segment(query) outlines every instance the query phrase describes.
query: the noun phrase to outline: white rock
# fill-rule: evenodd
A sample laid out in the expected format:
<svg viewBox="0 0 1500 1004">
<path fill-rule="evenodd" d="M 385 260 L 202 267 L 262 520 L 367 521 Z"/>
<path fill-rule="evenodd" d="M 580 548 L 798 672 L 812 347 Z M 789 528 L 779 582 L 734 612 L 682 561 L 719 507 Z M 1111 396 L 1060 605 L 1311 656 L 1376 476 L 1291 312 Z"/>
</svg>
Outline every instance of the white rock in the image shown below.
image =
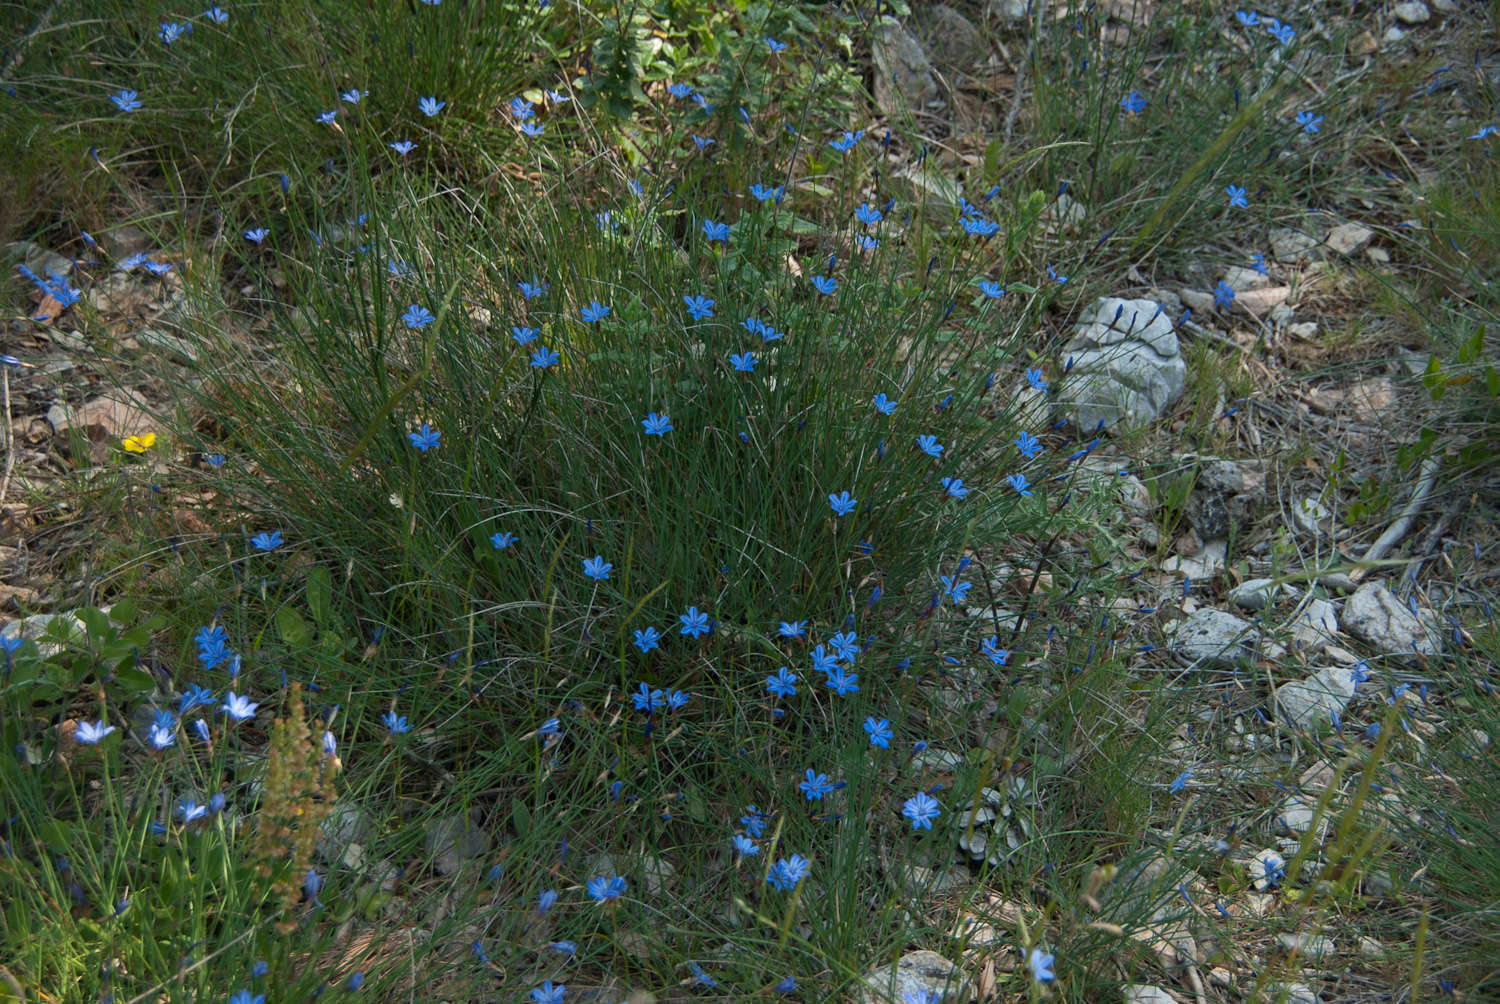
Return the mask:
<svg viewBox="0 0 1500 1004">
<path fill-rule="evenodd" d="M 1358 940 L 1358 950 L 1361 955 L 1367 958 L 1379 958 L 1387 955 L 1387 949 L 1380 941 L 1367 936 L 1361 936 Z"/>
<path fill-rule="evenodd" d="M 1458 12 L 1459 7 L 1455 0 L 1432 0 L 1431 6 L 1433 10 L 1446 15 Z"/>
<path fill-rule="evenodd" d="M 1192 556 L 1175 556 L 1167 560 L 1163 566 L 1163 571 L 1179 573 L 1194 580 L 1205 580 L 1211 578 L 1224 570 L 1227 557 L 1227 540 L 1212 540 L 1204 543 L 1197 554 Z"/>
<path fill-rule="evenodd" d="M 1299 729 L 1310 729 L 1323 722 L 1330 720 L 1333 713 L 1343 714 L 1353 696 L 1355 688 L 1351 671 L 1344 666 L 1331 666 L 1320 670 L 1303 680 L 1284 684 L 1275 691 L 1275 701 L 1279 717 L 1285 725 Z"/>
<path fill-rule="evenodd" d="M 987 7 L 991 15 L 1004 22 L 1016 22 L 1023 21 L 1028 17 L 1029 0 L 989 0 Z"/>
<path fill-rule="evenodd" d="M 1380 648 L 1388 655 L 1409 658 L 1414 652 L 1427 656 L 1436 655 L 1442 648 L 1441 626 L 1436 614 L 1424 607 L 1418 606 L 1416 614 L 1379 583 L 1371 582 L 1364 585 L 1344 602 L 1343 623 L 1350 633 Z"/>
<path fill-rule="evenodd" d="M 1309 255 L 1320 243 L 1318 239 L 1308 234 L 1292 229 L 1283 228 L 1272 230 L 1269 235 L 1269 242 L 1274 259 L 1282 263 L 1295 263 Z"/>
<path fill-rule="evenodd" d="M 932 66 L 919 40 L 894 20 L 884 20 L 876 27 L 872 44 L 872 55 L 875 69 L 874 80 L 874 96 L 877 104 L 887 116 L 898 117 L 925 108 L 939 99 L 939 88 L 933 76 Z"/>
<path fill-rule="evenodd" d="M 1331 602 L 1321 599 L 1312 599 L 1296 618 L 1293 627 L 1293 639 L 1296 644 L 1308 649 L 1318 649 L 1334 640 L 1339 630 L 1339 624 L 1335 608 Z"/>
<path fill-rule="evenodd" d="M 1395 25 L 1391 25 L 1384 33 L 1381 40 L 1384 46 L 1393 46 L 1399 44 L 1405 40 L 1407 32 Z"/>
<path fill-rule="evenodd" d="M 1374 237 L 1374 231 L 1357 223 L 1347 222 L 1335 227 L 1326 238 L 1325 243 L 1329 248 L 1342 255 L 1353 255 L 1364 249 Z"/>
<path fill-rule="evenodd" d="M 1238 293 L 1265 288 L 1272 284 L 1270 277 L 1254 269 L 1241 266 L 1229 266 L 1224 269 L 1222 279 Z"/>
<path fill-rule="evenodd" d="M 490 842 L 489 834 L 471 818 L 456 813 L 434 819 L 427 827 L 424 838 L 427 853 L 432 859 L 434 870 L 441 875 L 448 875 L 459 871 L 465 861 L 482 856 L 487 852 Z"/>
<path fill-rule="evenodd" d="M 1156 986 L 1133 984 L 1122 987 L 1122 999 L 1125 1004 L 1177 1004 L 1176 999 L 1166 991 Z"/>
<path fill-rule="evenodd" d="M 938 953 L 924 950 L 911 952 L 903 956 L 894 966 L 877 968 L 863 974 L 859 998 L 860 1004 L 902 1004 L 907 995 L 944 1004 L 953 1004 L 966 999 L 963 974 L 956 966 Z"/>
<path fill-rule="evenodd" d="M 1098 424 L 1138 427 L 1155 419 L 1182 396 L 1186 378 L 1186 368 L 1171 319 L 1156 301 L 1103 298 L 1084 314 L 1063 354 L 1074 362 L 1058 393 L 1058 402 L 1074 426 L 1090 433 Z"/>
<path fill-rule="evenodd" d="M 1312 824 L 1315 813 L 1314 808 L 1305 803 L 1300 797 L 1292 795 L 1282 805 L 1279 818 L 1288 830 L 1299 834 L 1306 833 Z"/>
<path fill-rule="evenodd" d="M 1171 649 L 1178 657 L 1212 666 L 1232 667 L 1242 661 L 1253 660 L 1260 635 L 1260 631 L 1247 621 L 1226 612 L 1214 609 L 1203 609 L 1177 624 L 1172 634 Z"/>
<path fill-rule="evenodd" d="M 1303 957 L 1311 961 L 1320 961 L 1333 954 L 1336 949 L 1333 939 L 1320 935 L 1296 933 L 1282 933 L 1277 935 L 1277 940 L 1284 949 L 1297 952 Z"/>
<path fill-rule="evenodd" d="M 1332 515 L 1331 511 L 1317 499 L 1312 497 L 1294 498 L 1291 507 L 1293 520 L 1299 528 L 1310 535 L 1321 536 L 1325 531 L 1325 523 Z"/>
<path fill-rule="evenodd" d="M 1426 3 L 1414 0 L 1397 4 L 1391 11 L 1397 20 L 1407 25 L 1417 25 L 1427 23 L 1431 18 L 1431 13 Z"/>
<path fill-rule="evenodd" d="M 1236 606 L 1250 611 L 1262 610 L 1270 604 L 1275 594 L 1281 591 L 1269 577 L 1248 580 L 1233 588 L 1229 593 L 1229 599 Z"/>
</svg>

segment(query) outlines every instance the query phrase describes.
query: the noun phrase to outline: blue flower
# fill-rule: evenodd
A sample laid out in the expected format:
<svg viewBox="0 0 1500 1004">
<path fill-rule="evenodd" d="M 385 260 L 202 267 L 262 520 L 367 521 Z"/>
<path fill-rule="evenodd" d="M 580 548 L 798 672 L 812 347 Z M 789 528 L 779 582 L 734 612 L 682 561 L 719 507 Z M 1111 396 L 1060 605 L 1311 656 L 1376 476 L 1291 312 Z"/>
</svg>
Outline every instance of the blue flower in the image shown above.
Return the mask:
<svg viewBox="0 0 1500 1004">
<path fill-rule="evenodd" d="M 158 33 L 158 36 L 164 44 L 170 44 L 191 30 L 191 25 L 185 22 L 161 23 Z"/>
<path fill-rule="evenodd" d="M 1131 114 L 1140 114 L 1147 106 L 1147 102 L 1138 90 L 1132 90 L 1120 103 L 1123 110 Z"/>
<path fill-rule="evenodd" d="M 209 810 L 207 806 L 197 804 L 195 800 L 188 798 L 183 798 L 178 802 L 177 811 L 181 822 L 186 825 L 206 816 Z"/>
<path fill-rule="evenodd" d="M 963 484 L 962 479 L 954 477 L 945 477 L 939 479 L 948 496 L 954 498 L 963 498 L 968 494 L 969 488 Z"/>
<path fill-rule="evenodd" d="M 838 287 L 836 280 L 828 276 L 813 276 L 810 281 L 820 294 L 829 295 L 836 291 Z"/>
<path fill-rule="evenodd" d="M 687 612 L 679 616 L 681 626 L 680 633 L 696 638 L 711 631 L 708 614 L 700 611 L 694 606 L 690 606 Z"/>
<path fill-rule="evenodd" d="M 1188 781 L 1192 778 L 1193 774 L 1192 770 L 1186 770 L 1181 773 L 1170 783 L 1169 788 L 1170 792 L 1175 794 L 1184 790 Z"/>
<path fill-rule="evenodd" d="M 1010 657 L 1010 651 L 999 646 L 998 636 L 990 636 L 981 643 L 981 651 L 994 665 L 1006 665 Z"/>
<path fill-rule="evenodd" d="M 115 730 L 115 727 L 105 724 L 103 720 L 95 722 L 80 721 L 74 734 L 75 741 L 82 745 L 92 745 L 96 744 Z"/>
<path fill-rule="evenodd" d="M 788 994 L 795 992 L 797 984 L 794 976 L 788 975 L 774 986 L 777 993 Z"/>
<path fill-rule="evenodd" d="M 780 698 L 790 697 L 796 695 L 796 686 L 797 676 L 782 665 L 776 675 L 766 678 L 767 691 Z"/>
<path fill-rule="evenodd" d="M 229 15 L 218 6 L 212 6 L 204 12 L 204 16 L 213 23 L 220 24 L 228 23 Z"/>
<path fill-rule="evenodd" d="M 888 750 L 890 741 L 893 737 L 893 732 L 890 722 L 885 719 L 877 719 L 872 716 L 865 719 L 863 727 L 869 738 L 871 745 Z"/>
<path fill-rule="evenodd" d="M 853 512 L 857 504 L 858 500 L 852 497 L 846 489 L 838 494 L 829 494 L 828 499 L 830 507 L 836 516 L 843 516 Z"/>
<path fill-rule="evenodd" d="M 998 223 L 973 216 L 962 216 L 959 221 L 961 228 L 968 234 L 972 236 L 989 237 L 997 233 L 999 229 Z"/>
<path fill-rule="evenodd" d="M 262 227 L 256 227 L 248 230 L 244 232 L 245 239 L 257 244 L 261 244 L 266 236 L 269 234 L 269 230 Z"/>
<path fill-rule="evenodd" d="M 386 727 L 391 735 L 399 735 L 411 731 L 412 727 L 405 716 L 400 716 L 394 711 L 389 711 L 380 717 L 382 722 Z"/>
<path fill-rule="evenodd" d="M 523 120 L 532 118 L 535 113 L 535 104 L 518 95 L 510 101 L 509 108 L 510 112 L 515 118 Z"/>
<path fill-rule="evenodd" d="M 940 806 L 936 799 L 924 792 L 919 792 L 904 802 L 902 816 L 912 821 L 913 829 L 932 829 L 932 821 L 941 814 Z"/>
<path fill-rule="evenodd" d="M 1023 430 L 1014 442 L 1019 452 L 1027 459 L 1032 459 L 1043 449 L 1037 439 L 1027 431 Z"/>
<path fill-rule="evenodd" d="M 545 914 L 556 902 L 559 895 L 556 890 L 548 889 L 539 894 L 537 910 L 537 914 Z"/>
<path fill-rule="evenodd" d="M 1028 962 L 1034 980 L 1039 983 L 1045 983 L 1055 981 L 1055 975 L 1051 968 L 1054 964 L 1055 956 L 1049 953 L 1045 953 L 1039 948 L 1033 947 L 1030 952 Z"/>
<path fill-rule="evenodd" d="M 678 82 L 667 85 L 668 92 L 674 97 L 680 99 L 684 99 L 690 96 L 693 92 L 692 87 L 684 83 Z"/>
<path fill-rule="evenodd" d="M 531 990 L 530 994 L 533 1004 L 563 1004 L 566 987 L 565 985 L 554 985 L 549 978 L 540 986 Z"/>
<path fill-rule="evenodd" d="M 362 91 L 358 88 L 353 88 L 340 94 L 341 100 L 353 104 L 359 104 L 363 97 L 368 95 L 368 91 Z"/>
<path fill-rule="evenodd" d="M 784 186 L 780 185 L 768 188 L 759 184 L 752 184 L 749 190 L 753 197 L 762 202 L 774 200 L 779 203 L 784 193 Z"/>
<path fill-rule="evenodd" d="M 1317 115 L 1310 111 L 1304 110 L 1298 112 L 1296 116 L 1297 123 L 1302 126 L 1305 133 L 1311 134 L 1319 132 L 1323 116 Z"/>
<path fill-rule="evenodd" d="M 233 691 L 226 692 L 226 703 L 219 708 L 229 717 L 238 723 L 253 717 L 258 707 L 258 703 L 250 701 L 247 696 L 237 696 Z"/>
<path fill-rule="evenodd" d="M 411 304 L 401 318 L 409 329 L 421 329 L 432 323 L 435 319 L 434 315 L 423 306 L 416 304 Z"/>
<path fill-rule="evenodd" d="M 1350 674 L 1352 683 L 1356 685 L 1368 681 L 1371 677 L 1368 664 L 1364 661 L 1360 659 L 1351 669 Z"/>
<path fill-rule="evenodd" d="M 1232 207 L 1247 208 L 1246 190 L 1242 187 L 1231 184 L 1227 186 L 1225 190 L 1229 199 L 1229 203 Z"/>
<path fill-rule="evenodd" d="M 880 210 L 870 207 L 867 203 L 863 203 L 855 210 L 855 215 L 860 222 L 866 225 L 875 225 L 882 221 L 883 215 Z"/>
<path fill-rule="evenodd" d="M 651 713 L 664 696 L 663 691 L 659 689 L 652 689 L 646 682 L 641 682 L 638 686 L 638 692 L 631 694 L 636 710 Z"/>
<path fill-rule="evenodd" d="M 888 416 L 892 415 L 897 407 L 897 402 L 889 399 L 885 393 L 877 393 L 872 400 L 873 405 L 880 414 Z"/>
<path fill-rule="evenodd" d="M 768 872 L 767 883 L 780 891 L 791 891 L 810 873 L 811 864 L 807 859 L 794 853 L 790 858 L 783 858 L 777 861 Z"/>
<path fill-rule="evenodd" d="M 588 881 L 586 888 L 591 898 L 598 902 L 606 902 L 618 899 L 627 892 L 627 883 L 623 877 L 615 875 L 610 877 L 599 876 Z"/>
<path fill-rule="evenodd" d="M 682 296 L 688 312 L 693 319 L 700 320 L 706 317 L 714 317 L 713 310 L 715 301 L 703 296 L 688 296 Z"/>
<path fill-rule="evenodd" d="M 534 275 L 531 282 L 518 282 L 517 286 L 524 298 L 528 301 L 544 294 L 550 288 L 550 284 L 545 283 L 541 281 Z"/>
<path fill-rule="evenodd" d="M 849 693 L 859 691 L 857 674 L 848 671 L 842 667 L 836 667 L 828 672 L 825 684 L 839 696 L 844 696 Z"/>
<path fill-rule="evenodd" d="M 252 995 L 250 990 L 247 988 L 239 991 L 229 997 L 228 1004 L 265 1004 L 266 996 L 265 994 Z"/>
<path fill-rule="evenodd" d="M 262 532 L 251 538 L 250 543 L 259 551 L 268 552 L 282 545 L 284 541 L 279 530 Z"/>
<path fill-rule="evenodd" d="M 317 115 L 315 121 L 321 124 L 328 125 L 334 125 L 337 113 L 337 109 L 334 109 L 322 112 Z"/>
<path fill-rule="evenodd" d="M 519 345 L 523 346 L 534 340 L 539 334 L 538 329 L 527 326 L 513 325 L 511 329 L 513 340 Z"/>
<path fill-rule="evenodd" d="M 1262 253 L 1257 252 L 1252 255 L 1251 266 L 1256 272 L 1264 276 L 1268 274 L 1268 266 Z"/>
<path fill-rule="evenodd" d="M 865 251 L 875 251 L 879 246 L 879 241 L 865 234 L 856 234 L 855 239 L 858 246 Z"/>
<path fill-rule="evenodd" d="M 645 435 L 654 435 L 663 438 L 667 432 L 673 431 L 674 427 L 668 415 L 654 412 L 649 412 L 646 418 L 642 420 Z"/>
<path fill-rule="evenodd" d="M 1470 140 L 1482 140 L 1500 131 L 1500 127 L 1493 125 L 1485 125 L 1479 129 L 1479 131 L 1467 137 Z"/>
<path fill-rule="evenodd" d="M 1278 43 L 1284 46 L 1289 44 L 1294 40 L 1296 33 L 1293 28 L 1280 22 L 1278 19 L 1272 18 L 1266 24 L 1268 33 L 1275 37 Z"/>
<path fill-rule="evenodd" d="M 196 683 L 191 683 L 181 696 L 178 703 L 178 715 L 185 715 L 195 707 L 211 707 L 216 699 L 212 691 Z"/>
<path fill-rule="evenodd" d="M 446 104 L 446 102 L 438 100 L 433 96 L 419 98 L 419 108 L 423 115 L 430 118 L 437 115 Z"/>
<path fill-rule="evenodd" d="M 924 453 L 934 458 L 940 458 L 944 450 L 944 446 L 936 441 L 936 436 L 929 434 L 922 434 L 917 437 L 916 442 L 916 446 Z"/>
<path fill-rule="evenodd" d="M 809 653 L 813 661 L 813 670 L 817 672 L 831 673 L 836 667 L 840 657 L 837 652 L 830 652 L 825 646 L 820 644 Z"/>
<path fill-rule="evenodd" d="M 643 654 L 659 647 L 660 632 L 653 626 L 648 626 L 644 630 L 640 629 L 634 630 L 634 643 Z"/>
<path fill-rule="evenodd" d="M 861 651 L 861 647 L 857 644 L 857 634 L 852 631 L 833 634 L 827 641 L 840 659 L 852 662 L 857 654 Z"/>
<path fill-rule="evenodd" d="M 697 147 L 700 151 L 705 150 L 711 145 L 717 141 L 712 138 L 706 138 L 692 133 L 691 137 Z M 700 101 L 700 105 L 703 103 L 700 95 L 694 93 L 694 99 Z"/>
<path fill-rule="evenodd" d="M 611 307 L 594 300 L 587 307 L 581 308 L 580 313 L 581 319 L 587 323 L 598 323 L 611 312 Z"/>
<path fill-rule="evenodd" d="M 138 92 L 134 90 L 123 89 L 116 94 L 110 95 L 110 100 L 123 112 L 131 113 L 140 109 L 143 105 L 138 99 Z"/>
<path fill-rule="evenodd" d="M 429 423 L 424 422 L 420 429 L 416 431 L 409 432 L 408 436 L 412 446 L 423 452 L 439 445 L 441 432 L 432 429 Z"/>
<path fill-rule="evenodd" d="M 537 735 L 549 738 L 561 735 L 560 721 L 557 717 L 552 717 L 544 721 L 536 730 Z M 496 869 L 500 868 L 497 864 Z M 491 873 L 494 874 L 493 868 Z"/>
<path fill-rule="evenodd" d="M 1003 297 L 1007 291 L 1005 286 L 989 280 L 981 280 L 978 285 L 985 298 L 996 299 Z"/>
<path fill-rule="evenodd" d="M 781 637 L 788 638 L 799 638 L 803 637 L 808 621 L 804 620 L 797 620 L 799 621 L 787 622 L 783 621 L 779 623 L 778 633 Z"/>
<path fill-rule="evenodd" d="M 834 790 L 836 785 L 829 781 L 828 774 L 815 772 L 812 768 L 808 768 L 805 773 L 805 779 L 797 785 L 808 801 L 821 800 L 824 795 Z"/>
<path fill-rule="evenodd" d="M 967 593 L 972 587 L 972 583 L 958 581 L 956 576 L 940 576 L 944 594 L 955 603 L 961 603 L 965 601 Z"/>
<path fill-rule="evenodd" d="M 503 531 L 491 535 L 490 540 L 493 546 L 497 550 L 504 550 L 509 548 L 517 542 L 518 538 L 515 533 L 508 531 Z"/>
<path fill-rule="evenodd" d="M 1014 474 L 1009 476 L 1007 480 L 1013 489 L 1021 496 L 1029 497 L 1034 494 L 1029 488 L 1029 482 L 1024 474 Z"/>
<path fill-rule="evenodd" d="M 601 554 L 583 561 L 583 571 L 586 576 L 596 580 L 609 579 L 613 563 L 605 562 Z"/>
<path fill-rule="evenodd" d="M 1215 306 L 1220 309 L 1226 308 L 1232 303 L 1235 298 L 1235 292 L 1232 287 L 1225 282 L 1221 280 L 1217 285 L 1214 291 L 1214 298 Z"/>
<path fill-rule="evenodd" d="M 1253 27 L 1260 23 L 1258 11 L 1236 11 L 1236 17 L 1240 24 L 1245 27 Z"/>
<path fill-rule="evenodd" d="M 865 130 L 859 130 L 855 132 L 844 131 L 839 140 L 832 141 L 828 144 L 837 151 L 843 154 L 847 154 L 865 134 Z"/>
<path fill-rule="evenodd" d="M 158 711 L 155 721 L 149 726 L 147 739 L 152 748 L 159 751 L 174 745 L 176 740 L 176 721 L 170 711 Z"/>
<path fill-rule="evenodd" d="M 744 835 L 736 834 L 733 838 L 732 843 L 737 853 L 746 857 L 758 855 L 760 849 L 756 843 L 748 837 Z"/>
<path fill-rule="evenodd" d="M 766 37 L 764 40 L 769 50 L 773 53 L 779 53 L 787 48 L 787 44 L 779 41 L 771 37 Z"/>
<path fill-rule="evenodd" d="M 730 228 L 728 224 L 709 220 L 705 220 L 702 226 L 703 232 L 710 243 L 717 241 L 728 243 L 730 235 Z"/>
<path fill-rule="evenodd" d="M 731 367 L 738 372 L 753 372 L 756 361 L 756 358 L 752 352 L 730 354 Z"/>
<path fill-rule="evenodd" d="M 534 368 L 546 369 L 558 364 L 561 360 L 560 354 L 545 345 L 531 353 L 530 364 Z"/>
</svg>

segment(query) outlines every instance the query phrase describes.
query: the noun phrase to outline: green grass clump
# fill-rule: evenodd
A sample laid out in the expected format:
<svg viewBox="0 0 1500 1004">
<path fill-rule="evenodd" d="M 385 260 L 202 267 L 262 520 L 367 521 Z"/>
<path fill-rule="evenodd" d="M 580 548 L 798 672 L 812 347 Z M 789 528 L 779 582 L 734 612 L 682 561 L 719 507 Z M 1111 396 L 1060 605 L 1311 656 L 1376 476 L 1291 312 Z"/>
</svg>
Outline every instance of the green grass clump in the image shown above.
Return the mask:
<svg viewBox="0 0 1500 1004">
<path fill-rule="evenodd" d="M 1199 457 L 1164 457 L 1175 442 L 1068 427 L 1052 406 L 1075 378 L 1061 335 L 1098 294 L 1119 292 L 1142 265 L 1245 264 L 1272 224 L 1308 225 L 1302 205 L 1336 193 L 1354 154 L 1308 130 L 1310 108 L 1365 138 L 1354 84 L 1304 91 L 1313 74 L 1341 78 L 1311 32 L 1176 6 L 1109 46 L 1102 12 L 1035 19 L 1025 43 L 1032 99 L 956 171 L 950 151 L 868 118 L 849 52 L 867 44 L 869 27 L 851 12 L 798 5 L 331 5 L 313 1 L 193 16 L 121 5 L 35 30 L 13 66 L 18 113 L 0 131 L 28 153 L 13 169 L 41 201 L 16 227 L 46 244 L 95 227 L 73 282 L 173 265 L 174 324 L 197 358 L 161 415 L 169 432 L 139 457 L 104 453 L 110 489 L 141 474 L 140 510 L 159 527 L 158 499 L 193 498 L 215 530 L 130 549 L 132 593 L 40 638 L 7 640 L 1 776 L 4 985 L 61 1000 L 340 995 L 467 1000 L 677 988 L 693 997 L 838 999 L 918 946 L 975 970 L 992 961 L 997 996 L 1091 1000 L 1192 964 L 1243 971 L 1249 938 L 1368 916 L 1369 876 L 1421 845 L 1447 908 L 1491 909 L 1456 878 L 1489 804 L 1484 785 L 1419 838 L 1379 786 L 1433 745 L 1454 777 L 1489 745 L 1443 721 L 1488 722 L 1487 633 L 1463 634 L 1418 706 L 1393 661 L 1337 721 L 1295 735 L 1270 728 L 1271 688 L 1315 668 L 1285 660 L 1181 672 L 1161 629 L 1219 585 L 1159 579 L 1120 507 L 1122 477 L 1098 453 L 1134 449 L 1166 531 L 1182 532 Z M 1490 346 L 1473 322 L 1494 229 L 1457 186 L 1434 199 L 1431 233 L 1476 213 L 1473 251 L 1431 259 L 1466 290 L 1440 303 L 1463 333 L 1429 378 L 1432 399 L 1462 391 L 1464 421 L 1493 432 Z M 1256 377 L 1216 366 L 1223 335 L 1196 343 L 1183 436 L 1227 448 Z M 1485 987 L 1486 929 L 1423 903 L 1444 943 L 1401 958 L 1395 980 Z M 1276 845 L 1285 799 L 1310 758 L 1333 764 L 1307 839 Z M 149 203 L 161 250 L 115 254 L 100 224 L 130 201 Z M 85 301 L 69 307 L 104 360 L 126 337 Z M 1297 977 L 1296 956 L 1258 964 L 1251 997 Z M 88 167 L 48 180 L 35 158 L 68 151 Z M 1455 592 L 1449 609 L 1474 622 L 1481 599 Z M 92 202 L 71 214 L 57 200 L 82 190 Z"/>
</svg>

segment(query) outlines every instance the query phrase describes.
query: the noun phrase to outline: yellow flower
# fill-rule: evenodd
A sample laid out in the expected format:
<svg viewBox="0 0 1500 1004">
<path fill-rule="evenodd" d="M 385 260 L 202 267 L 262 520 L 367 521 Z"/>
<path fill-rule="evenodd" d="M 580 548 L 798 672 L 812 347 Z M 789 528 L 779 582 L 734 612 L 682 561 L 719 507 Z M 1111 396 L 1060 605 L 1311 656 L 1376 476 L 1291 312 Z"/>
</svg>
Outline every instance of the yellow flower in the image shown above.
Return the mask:
<svg viewBox="0 0 1500 1004">
<path fill-rule="evenodd" d="M 142 435 L 126 437 L 122 442 L 122 446 L 125 451 L 133 453 L 143 453 L 153 446 L 156 440 L 156 433 L 146 433 Z"/>
</svg>

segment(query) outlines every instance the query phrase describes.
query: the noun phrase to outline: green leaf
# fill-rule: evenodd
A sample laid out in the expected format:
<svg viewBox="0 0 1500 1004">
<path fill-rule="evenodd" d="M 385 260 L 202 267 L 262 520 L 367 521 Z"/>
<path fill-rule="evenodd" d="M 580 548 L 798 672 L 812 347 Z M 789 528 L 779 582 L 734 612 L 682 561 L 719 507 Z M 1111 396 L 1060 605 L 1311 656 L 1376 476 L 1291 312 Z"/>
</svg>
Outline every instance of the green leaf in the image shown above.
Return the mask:
<svg viewBox="0 0 1500 1004">
<path fill-rule="evenodd" d="M 114 674 L 115 679 L 111 682 L 127 693 L 136 694 L 148 693 L 154 688 L 154 683 L 149 672 L 144 669 L 132 665 L 124 668 L 117 668 Z"/>
<path fill-rule="evenodd" d="M 138 612 L 134 599 L 128 597 L 119 600 L 112 605 L 109 614 L 110 618 L 119 624 L 130 624 L 137 618 Z"/>
<path fill-rule="evenodd" d="M 278 633 L 284 642 L 290 646 L 299 648 L 304 646 L 310 641 L 312 632 L 302 617 L 295 611 L 288 606 L 282 606 L 277 611 L 275 617 Z"/>
<path fill-rule="evenodd" d="M 325 630 L 330 626 L 331 614 L 332 588 L 329 574 L 323 566 L 312 566 L 307 575 L 307 601 L 309 610 L 314 622 L 320 630 Z"/>
<path fill-rule="evenodd" d="M 512 817 L 512 824 L 516 831 L 517 836 L 525 836 L 531 828 L 531 815 L 527 806 L 519 800 L 513 804 Z"/>
</svg>

